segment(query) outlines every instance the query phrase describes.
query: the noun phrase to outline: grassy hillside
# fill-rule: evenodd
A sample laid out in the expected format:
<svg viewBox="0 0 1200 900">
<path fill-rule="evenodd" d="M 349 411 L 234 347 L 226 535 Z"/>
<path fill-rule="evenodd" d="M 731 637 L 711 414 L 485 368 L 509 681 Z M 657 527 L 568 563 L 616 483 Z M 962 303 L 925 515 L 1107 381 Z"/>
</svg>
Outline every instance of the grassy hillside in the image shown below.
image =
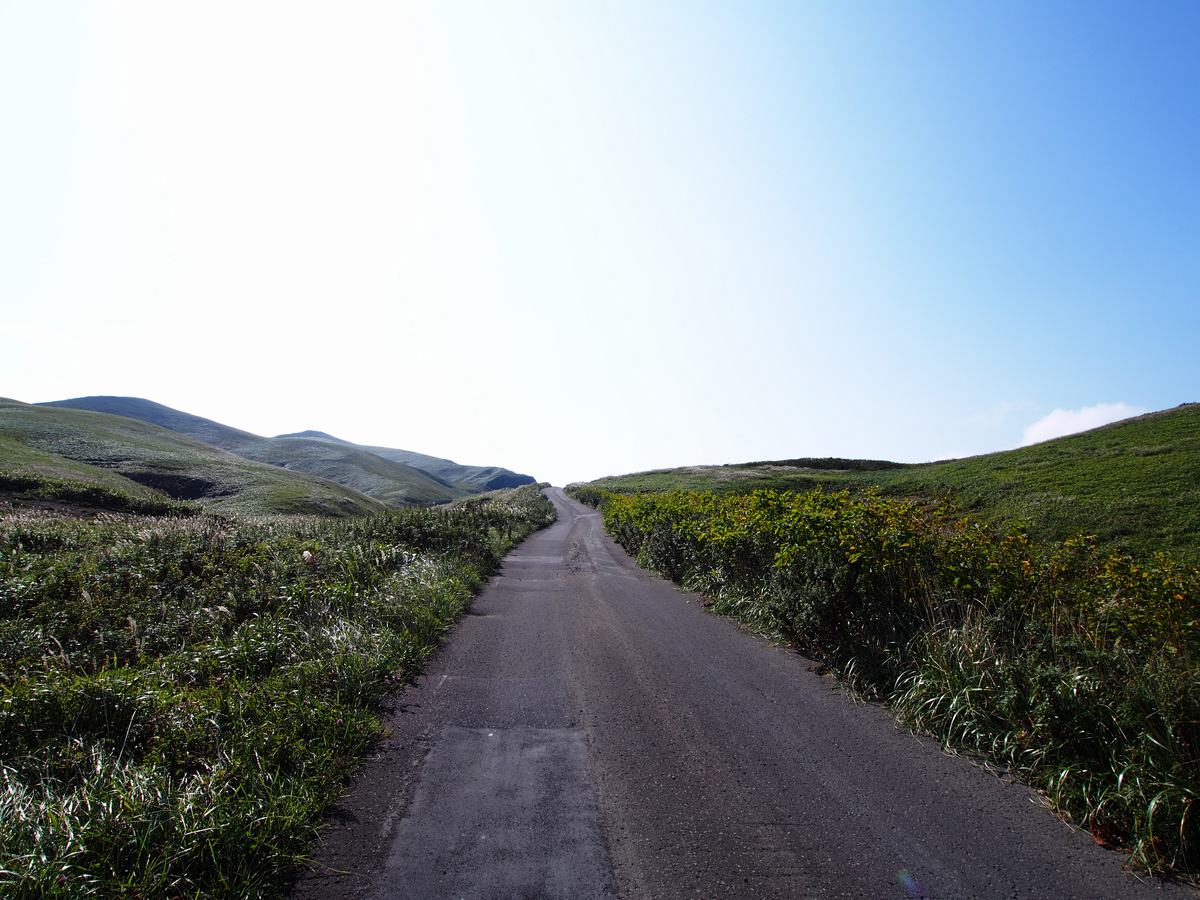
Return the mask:
<svg viewBox="0 0 1200 900">
<path fill-rule="evenodd" d="M 449 485 L 467 493 L 473 493 L 511 488 L 534 483 L 535 479 L 530 476 L 513 472 L 505 468 L 492 466 L 466 466 L 444 459 L 410 451 L 369 445 L 355 445 L 321 432 L 307 431 L 283 437 L 305 437 L 356 447 L 389 460 L 418 469 Z"/>
<path fill-rule="evenodd" d="M 35 404 L 44 407 L 73 409 L 107 413 L 154 424 L 213 446 L 228 450 L 242 442 L 250 442 L 260 438 L 256 435 L 156 403 L 138 398 L 107 396 L 91 396 L 79 398 Z"/>
<path fill-rule="evenodd" d="M 532 483 L 536 480 L 532 476 L 516 473 L 502 467 L 461 465 L 455 462 L 408 451 L 377 447 L 369 447 L 371 451 L 381 456 L 416 467 L 454 484 L 461 489 L 473 492 L 512 488 Z"/>
<path fill-rule="evenodd" d="M 382 503 L 328 480 L 248 460 L 156 425 L 104 413 L 27 404 L 0 398 L 0 469 L 12 474 L 82 482 L 136 494 L 152 489 L 177 500 L 196 501 L 212 511 L 272 515 L 284 514 L 359 515 L 383 511 Z"/>
<path fill-rule="evenodd" d="M 599 479 L 588 486 L 619 492 L 683 490 L 748 491 L 763 488 L 799 491 L 815 488 L 860 491 L 872 485 L 891 496 L 952 497 L 975 518 L 985 522 L 1028 520 L 1035 524 L 1032 534 L 1039 540 L 1060 540 L 1080 531 L 1095 535 L 1105 545 L 1140 554 L 1166 549 L 1191 562 L 1200 562 L 1200 404 L 1193 403 L 1016 450 L 965 459 L 917 465 L 869 461 L 807 459 L 656 471 Z"/>
<path fill-rule="evenodd" d="M 112 470 L 102 468 L 73 460 L 27 445 L 20 440 L 0 432 L 0 466 L 13 476 L 23 476 L 51 482 L 76 482 L 90 484 L 110 492 L 123 492 L 150 500 L 164 498 L 164 492 L 138 483 Z M 0 422 L 3 416 L 3 404 L 9 401 L 0 400 Z"/>
<path fill-rule="evenodd" d="M 472 494 L 534 482 L 532 478 L 493 467 L 468 467 L 420 454 L 388 448 L 359 446 L 315 430 L 267 438 L 140 398 L 97 396 L 57 401 L 38 405 L 104 412 L 152 423 L 249 459 L 335 481 L 394 508 L 409 505 L 441 504 Z"/>
<path fill-rule="evenodd" d="M 371 497 L 392 508 L 413 505 L 442 504 L 464 496 L 464 492 L 419 470 L 390 461 L 350 445 L 340 445 L 312 439 L 283 437 L 279 438 L 261 438 L 232 447 L 229 451 L 245 458 L 331 480 Z"/>
</svg>

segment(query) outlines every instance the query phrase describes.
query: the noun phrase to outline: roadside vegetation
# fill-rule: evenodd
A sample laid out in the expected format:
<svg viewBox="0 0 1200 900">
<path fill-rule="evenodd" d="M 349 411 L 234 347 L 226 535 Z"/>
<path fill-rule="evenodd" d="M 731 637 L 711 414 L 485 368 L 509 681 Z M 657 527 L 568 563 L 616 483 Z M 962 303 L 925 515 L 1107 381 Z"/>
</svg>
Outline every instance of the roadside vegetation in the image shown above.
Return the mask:
<svg viewBox="0 0 1200 900">
<path fill-rule="evenodd" d="M 1109 503 L 1121 483 L 1138 496 L 1150 531 L 1163 522 L 1196 523 L 1198 477 L 1179 494 L 1152 504 L 1151 474 L 1174 485 L 1188 479 L 1156 470 L 1154 461 L 1168 454 L 1187 466 L 1199 419 L 1191 406 L 1174 445 L 1138 455 L 1151 475 L 1134 467 L 1118 427 L 1049 443 L 1018 456 L 981 457 L 941 478 L 938 491 L 895 494 L 896 480 L 879 489 L 852 476 L 878 477 L 906 469 L 837 467 L 853 487 L 834 491 L 826 484 L 804 490 L 669 490 L 668 473 L 652 473 L 657 492 L 613 493 L 614 478 L 567 488 L 578 499 L 603 510 L 606 529 L 640 563 L 705 596 L 712 610 L 791 643 L 863 693 L 889 704 L 909 726 L 939 738 L 946 747 L 976 753 L 1033 785 L 1103 845 L 1130 853 L 1131 863 L 1155 874 L 1200 877 L 1200 570 L 1186 553 L 1125 549 L 1150 542 L 1136 532 L 1138 505 L 1130 505 L 1119 531 L 1100 538 L 1061 519 L 1046 530 L 1003 510 L 1030 508 L 1011 484 L 966 506 L 957 504 L 945 485 L 1004 484 L 1006 467 L 1057 472 L 1052 479 L 1075 481 L 1074 505 L 1087 525 Z"/>
<path fill-rule="evenodd" d="M 398 510 L 371 517 L 267 519 L 217 517 L 185 507 L 154 516 L 103 511 L 84 519 L 26 506 L 0 507 L 0 894 L 13 898 L 277 897 L 294 866 L 305 858 L 323 817 L 359 758 L 379 735 L 378 703 L 414 676 L 478 587 L 514 543 L 553 520 L 553 507 L 532 485 L 469 499 L 447 507 Z M 10 487 L 44 495 L 71 488 L 19 483 Z"/>
<path fill-rule="evenodd" d="M 1028 522 L 1031 537 L 1039 541 L 1061 541 L 1081 532 L 1096 536 L 1098 543 L 1141 556 L 1164 550 L 1194 564 L 1200 564 L 1200 404 L 1193 403 L 1021 449 L 958 460 L 913 465 L 869 460 L 800 459 L 655 471 L 600 479 L 589 483 L 590 487 L 625 493 L 684 490 L 744 493 L 758 489 L 803 492 L 819 487 L 829 491 L 849 490 L 856 496 L 872 488 L 889 497 L 918 497 L 929 500 L 950 500 L 980 523 L 1000 525 L 1018 521 Z"/>
</svg>

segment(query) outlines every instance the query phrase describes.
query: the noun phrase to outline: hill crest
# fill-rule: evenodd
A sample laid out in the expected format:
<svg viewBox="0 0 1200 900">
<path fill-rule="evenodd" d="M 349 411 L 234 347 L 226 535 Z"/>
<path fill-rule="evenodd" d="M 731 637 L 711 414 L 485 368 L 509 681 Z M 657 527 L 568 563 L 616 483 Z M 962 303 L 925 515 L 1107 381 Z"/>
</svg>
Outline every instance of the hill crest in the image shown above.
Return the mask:
<svg viewBox="0 0 1200 900">
<path fill-rule="evenodd" d="M 459 466 L 452 462 L 401 450 L 361 446 L 315 430 L 274 437 L 264 437 L 142 398 L 110 396 L 89 396 L 37 404 L 37 406 L 105 413 L 154 424 L 246 459 L 331 480 L 390 506 L 439 504 L 487 490 L 535 482 L 533 478 L 497 468 Z M 434 468 L 413 464 L 410 460 L 430 460 Z"/>
</svg>

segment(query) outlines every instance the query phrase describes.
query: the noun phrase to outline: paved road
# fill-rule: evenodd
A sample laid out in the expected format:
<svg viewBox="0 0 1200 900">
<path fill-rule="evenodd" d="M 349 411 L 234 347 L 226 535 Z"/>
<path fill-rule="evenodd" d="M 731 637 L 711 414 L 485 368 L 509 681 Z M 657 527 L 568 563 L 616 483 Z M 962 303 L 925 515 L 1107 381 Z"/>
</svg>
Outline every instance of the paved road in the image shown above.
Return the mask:
<svg viewBox="0 0 1200 900">
<path fill-rule="evenodd" d="M 1190 890 L 1140 881 L 1121 871 L 1121 860 L 1053 817 L 1031 793 L 898 728 L 884 710 L 851 700 L 796 653 L 770 645 L 703 611 L 697 599 L 638 569 L 603 532 L 599 516 L 553 490 L 560 520 L 513 552 L 417 684 L 403 694 L 391 716 L 394 732 L 353 785 L 325 834 L 314 871 L 294 887 L 293 900 L 423 898 L 680 898 L 751 897 L 1028 899 L 1194 897 Z"/>
</svg>

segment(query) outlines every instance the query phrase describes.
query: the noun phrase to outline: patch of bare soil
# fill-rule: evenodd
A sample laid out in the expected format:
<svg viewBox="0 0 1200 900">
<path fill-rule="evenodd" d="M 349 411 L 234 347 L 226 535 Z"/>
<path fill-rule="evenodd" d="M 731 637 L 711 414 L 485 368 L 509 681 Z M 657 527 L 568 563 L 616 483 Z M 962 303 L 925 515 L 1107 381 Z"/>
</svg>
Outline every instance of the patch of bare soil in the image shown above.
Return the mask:
<svg viewBox="0 0 1200 900">
<path fill-rule="evenodd" d="M 71 502 L 26 496 L 16 492 L 0 490 L 0 513 L 16 510 L 34 509 L 47 511 L 66 516 L 85 518 L 90 518 L 107 511 L 101 507 Z"/>
<path fill-rule="evenodd" d="M 416 688 L 409 688 L 386 699 L 382 715 L 386 731 L 373 752 L 367 756 L 329 816 L 313 853 L 314 861 L 298 870 L 289 897 L 293 900 L 333 900 L 363 896 L 379 876 L 387 857 L 392 833 L 399 815 L 411 799 L 416 773 L 429 748 L 429 735 L 423 733 L 425 726 L 407 707 L 406 699 Z"/>
</svg>

